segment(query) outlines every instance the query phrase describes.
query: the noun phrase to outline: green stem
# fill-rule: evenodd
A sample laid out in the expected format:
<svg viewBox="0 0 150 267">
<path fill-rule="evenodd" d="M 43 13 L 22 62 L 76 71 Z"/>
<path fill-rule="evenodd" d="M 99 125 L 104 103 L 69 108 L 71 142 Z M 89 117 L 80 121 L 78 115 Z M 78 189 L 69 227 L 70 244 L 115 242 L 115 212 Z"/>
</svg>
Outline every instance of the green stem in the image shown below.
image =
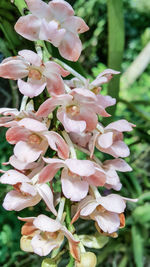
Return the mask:
<svg viewBox="0 0 150 267">
<path fill-rule="evenodd" d="M 27 6 L 24 0 L 14 0 L 14 3 L 15 5 L 18 9 L 22 16 L 23 14 L 24 16 L 24 9 L 28 8 L 27 7 Z"/>
<path fill-rule="evenodd" d="M 71 233 L 74 233 L 75 232 L 75 228 L 74 227 L 71 223 L 71 201 L 68 199 L 66 199 L 65 207 L 66 215 L 65 222 L 66 220 L 66 225 L 68 229 Z"/>
<path fill-rule="evenodd" d="M 70 253 L 70 260 L 66 267 L 73 267 L 74 265 L 74 259 Z"/>
</svg>

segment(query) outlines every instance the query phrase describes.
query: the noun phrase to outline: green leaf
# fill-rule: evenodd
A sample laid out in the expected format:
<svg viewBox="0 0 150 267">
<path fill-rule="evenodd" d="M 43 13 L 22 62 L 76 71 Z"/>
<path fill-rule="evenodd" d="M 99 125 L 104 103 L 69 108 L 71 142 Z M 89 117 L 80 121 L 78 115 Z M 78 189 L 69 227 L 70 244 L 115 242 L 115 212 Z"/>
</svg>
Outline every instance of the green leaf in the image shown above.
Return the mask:
<svg viewBox="0 0 150 267">
<path fill-rule="evenodd" d="M 132 241 L 133 247 L 134 259 L 136 266 L 137 267 L 142 267 L 144 266 L 143 261 L 143 240 L 140 232 L 138 227 L 135 225 L 133 226 L 132 227 Z"/>
<path fill-rule="evenodd" d="M 137 207 L 133 212 L 133 217 L 135 221 L 143 225 L 145 223 L 150 222 L 150 205 L 146 203 L 147 204 Z"/>
</svg>

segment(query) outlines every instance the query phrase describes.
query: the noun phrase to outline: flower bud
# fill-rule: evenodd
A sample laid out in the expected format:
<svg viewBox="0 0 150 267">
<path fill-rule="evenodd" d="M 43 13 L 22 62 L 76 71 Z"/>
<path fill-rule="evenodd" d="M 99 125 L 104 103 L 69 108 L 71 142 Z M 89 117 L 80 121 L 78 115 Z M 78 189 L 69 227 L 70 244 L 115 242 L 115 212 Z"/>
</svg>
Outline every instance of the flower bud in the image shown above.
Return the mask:
<svg viewBox="0 0 150 267">
<path fill-rule="evenodd" d="M 76 263 L 76 267 L 95 267 L 97 262 L 97 259 L 95 254 L 91 252 L 86 252 L 81 254 L 81 259 L 80 263 Z"/>
</svg>

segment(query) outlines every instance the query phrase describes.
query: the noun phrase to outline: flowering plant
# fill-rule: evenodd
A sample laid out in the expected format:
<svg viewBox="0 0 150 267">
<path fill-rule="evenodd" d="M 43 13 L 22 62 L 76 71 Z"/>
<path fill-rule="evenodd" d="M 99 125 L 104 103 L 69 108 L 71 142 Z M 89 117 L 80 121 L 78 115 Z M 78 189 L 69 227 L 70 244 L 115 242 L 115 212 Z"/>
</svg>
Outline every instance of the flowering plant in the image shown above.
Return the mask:
<svg viewBox="0 0 150 267">
<path fill-rule="evenodd" d="M 51 254 L 52 261 L 57 264 L 62 254 L 62 249 L 65 245 L 64 237 L 68 239 L 70 256 L 76 266 L 96 266 L 96 256 L 91 252 L 86 252 L 85 246 L 90 246 L 85 241 L 83 236 L 77 235 L 76 230 L 73 224 L 80 218 L 87 220 L 94 220 L 96 228 L 100 235 L 116 237 L 118 229 L 125 226 L 125 219 L 124 212 L 127 201 L 137 201 L 110 192 L 111 188 L 119 192 L 122 186 L 117 171 L 125 172 L 133 170 L 122 158 L 129 156 L 129 149 L 123 141 L 123 132 L 131 131 L 135 125 L 123 119 L 109 124 L 104 127 L 98 118 L 110 116 L 105 108 L 116 104 L 116 99 L 101 94 L 102 84 L 107 83 L 120 72 L 111 69 L 107 69 L 99 75 L 94 81 L 90 82 L 65 63 L 57 59 L 52 58 L 44 43 L 46 41 L 57 47 L 61 56 L 70 61 L 77 61 L 81 53 L 82 47 L 79 34 L 88 30 L 88 26 L 81 18 L 74 16 L 74 10 L 65 0 L 52 0 L 47 4 L 40 0 L 25 0 L 30 14 L 20 17 L 15 26 L 16 32 L 28 39 L 36 42 L 36 53 L 30 50 L 19 51 L 17 56 L 4 59 L 0 65 L 0 77 L 17 80 L 19 91 L 24 95 L 22 101 L 20 110 L 8 108 L 0 108 L 0 126 L 8 128 L 6 135 L 7 141 L 14 146 L 13 154 L 5 164 L 10 164 L 14 169 L 6 171 L 0 170 L 3 174 L 0 179 L 1 183 L 12 185 L 13 189 L 4 198 L 3 207 L 7 210 L 14 210 L 19 211 L 27 207 L 33 207 L 44 199 L 49 216 L 44 215 L 44 209 L 38 217 L 18 218 L 25 223 L 22 228 L 21 246 L 22 250 L 35 253 L 42 257 Z M 116 158 L 102 162 L 94 155 L 95 148 L 102 152 L 110 155 Z M 47 96 L 38 108 L 34 109 L 34 98 L 42 94 L 46 87 Z M 56 174 L 60 171 L 61 192 L 55 192 Z M 78 159 L 77 151 L 81 151 L 86 155 L 86 159 Z M 62 79 L 70 74 L 74 76 L 71 80 Z M 102 196 L 100 193 L 104 188 L 106 189 Z"/>
</svg>

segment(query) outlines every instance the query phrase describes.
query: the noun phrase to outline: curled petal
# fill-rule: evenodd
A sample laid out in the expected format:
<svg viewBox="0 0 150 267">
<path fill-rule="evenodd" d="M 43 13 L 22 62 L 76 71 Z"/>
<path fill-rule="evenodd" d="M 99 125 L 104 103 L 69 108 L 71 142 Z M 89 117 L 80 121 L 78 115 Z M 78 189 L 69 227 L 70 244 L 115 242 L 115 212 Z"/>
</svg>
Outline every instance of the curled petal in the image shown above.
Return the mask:
<svg viewBox="0 0 150 267">
<path fill-rule="evenodd" d="M 51 19 L 51 17 L 52 19 L 51 10 L 48 4 L 47 5 L 44 1 L 38 0 L 34 1 L 36 0 L 25 0 L 25 2 L 26 2 L 31 13 L 39 18 L 44 18 Z"/>
<path fill-rule="evenodd" d="M 121 132 L 127 131 L 131 131 L 133 130 L 132 127 L 136 126 L 132 124 L 125 120 L 121 120 L 111 123 L 105 127 L 105 129 L 109 129 L 114 130 Z"/>
<path fill-rule="evenodd" d="M 51 242 L 53 243 L 47 241 L 47 239 L 41 238 L 43 237 L 39 234 L 38 234 L 34 236 L 31 241 L 31 245 L 33 249 L 34 253 L 38 254 L 40 256 L 45 256 L 49 254 L 53 249 L 59 247 L 59 244 L 54 242 Z"/>
<path fill-rule="evenodd" d="M 44 88 L 45 90 L 46 84 L 46 83 L 44 79 L 36 80 L 30 79 L 29 78 L 27 82 L 24 81 L 20 79 L 18 81 L 18 87 L 20 91 L 23 95 L 28 96 L 31 98 L 36 96 L 43 92 Z"/>
<path fill-rule="evenodd" d="M 45 124 L 41 122 L 31 118 L 25 118 L 21 120 L 18 122 L 19 127 L 20 126 L 26 128 L 31 131 L 38 132 L 42 131 L 46 131 L 48 130 Z"/>
<path fill-rule="evenodd" d="M 28 74 L 27 64 L 25 64 L 25 62 L 18 57 L 10 57 L 10 60 L 8 57 L 7 62 L 3 61 L 0 65 L 0 77 L 6 78 L 8 79 L 17 80 L 17 79 L 26 77 Z"/>
<path fill-rule="evenodd" d="M 42 151 L 31 146 L 27 143 L 22 141 L 19 141 L 14 148 L 14 155 L 22 161 L 28 163 L 32 162 L 37 160 L 42 152 Z"/>
<path fill-rule="evenodd" d="M 61 22 L 62 22 L 67 18 L 74 15 L 74 11 L 70 4 L 68 2 L 60 0 L 54 0 L 49 2 L 50 9 L 51 9 L 53 14 L 54 14 L 55 19 L 56 19 Z"/>
<path fill-rule="evenodd" d="M 113 143 L 113 133 L 111 132 L 107 132 L 109 133 L 105 133 L 99 136 L 97 142 L 98 140 L 98 145 L 103 148 L 106 149 L 110 147 Z"/>
<path fill-rule="evenodd" d="M 14 185 L 18 183 L 29 182 L 30 182 L 30 179 L 28 177 L 21 173 L 15 170 L 10 170 L 6 172 L 4 172 L 6 173 L 2 175 L 0 179 L 0 182 L 6 184 Z"/>
<path fill-rule="evenodd" d="M 69 31 L 73 32 L 71 33 L 77 33 L 75 34 L 79 33 L 77 34 L 83 33 L 89 30 L 89 28 L 86 24 L 82 18 L 75 16 L 71 16 L 69 17 L 62 23 L 62 27 L 63 27 Z"/>
<path fill-rule="evenodd" d="M 39 66 L 43 63 L 42 62 L 40 56 L 34 52 L 30 50 L 24 49 L 26 50 L 22 50 L 17 53 L 25 59 L 25 60 L 34 65 Z"/>
<path fill-rule="evenodd" d="M 50 80 L 48 77 L 47 80 L 47 89 L 49 93 L 49 94 L 54 95 L 61 95 L 65 93 L 64 84 L 64 83 L 60 75 L 54 74 L 52 72 Z"/>
<path fill-rule="evenodd" d="M 95 172 L 94 166 L 92 162 L 88 160 L 83 160 L 71 159 L 67 159 L 66 161 L 65 159 L 65 164 L 66 164 L 70 171 L 80 176 L 89 176 L 94 174 Z"/>
<path fill-rule="evenodd" d="M 128 164 L 122 159 L 114 159 L 112 160 L 108 160 L 104 162 L 104 166 L 109 166 L 107 167 L 111 166 L 116 170 L 123 172 L 132 171 L 132 168 L 128 165 L 130 164 Z"/>
<path fill-rule="evenodd" d="M 31 134 L 29 130 L 21 127 L 13 127 L 9 129 L 8 129 L 6 133 L 6 140 L 11 144 L 15 144 L 19 141 L 27 141 L 30 134 Z"/>
<path fill-rule="evenodd" d="M 45 215 L 42 214 L 38 216 L 38 218 L 37 216 L 33 222 L 34 226 L 38 229 L 39 229 L 44 232 L 46 231 L 49 232 L 55 232 L 59 230 L 60 230 L 61 226 L 61 223 L 59 221 L 55 220 L 52 219 Z"/>
<path fill-rule="evenodd" d="M 69 150 L 68 146 L 62 137 L 57 133 L 53 131 L 51 131 L 43 134 L 46 138 L 49 144 L 52 149 L 58 152 L 58 156 L 63 159 L 65 159 L 69 157 Z"/>
<path fill-rule="evenodd" d="M 100 228 L 101 229 L 106 233 L 112 233 L 116 232 L 119 228 L 120 224 L 120 219 L 118 214 L 113 213 L 109 212 L 105 212 L 100 215 L 99 214 L 95 216 L 91 216 L 97 223 Z"/>
<path fill-rule="evenodd" d="M 106 210 L 117 213 L 122 213 L 124 210 L 126 206 L 125 202 L 121 196 L 115 194 L 111 194 L 105 197 L 99 197 L 97 200 L 99 204 L 103 206 Z"/>
<path fill-rule="evenodd" d="M 45 70 L 43 72 L 43 76 L 44 74 L 47 78 L 51 79 L 51 73 L 59 74 L 60 75 L 64 77 L 65 77 L 71 73 L 67 71 L 62 68 L 61 66 L 54 62 L 50 61 L 49 61 L 45 63 Z"/>
</svg>

